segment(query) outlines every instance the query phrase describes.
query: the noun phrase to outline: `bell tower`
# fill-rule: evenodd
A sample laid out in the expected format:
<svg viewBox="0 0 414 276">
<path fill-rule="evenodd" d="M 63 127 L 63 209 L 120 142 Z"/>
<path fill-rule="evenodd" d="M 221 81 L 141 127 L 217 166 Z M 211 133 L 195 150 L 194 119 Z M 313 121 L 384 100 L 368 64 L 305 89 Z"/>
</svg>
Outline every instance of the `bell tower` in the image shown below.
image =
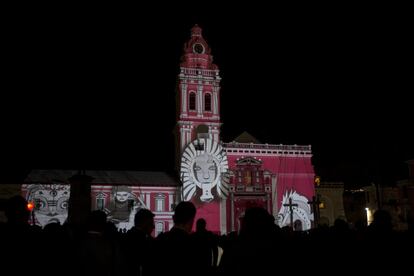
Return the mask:
<svg viewBox="0 0 414 276">
<path fill-rule="evenodd" d="M 196 24 L 191 30 L 191 37 L 184 45 L 183 57 L 181 57 L 180 72 L 178 76 L 177 91 L 177 152 L 179 157 L 186 146 L 195 139 L 199 137 L 211 137 L 214 141 L 219 142 L 220 127 L 221 125 L 219 112 L 219 108 L 220 79 L 218 67 L 213 62 L 213 58 L 211 54 L 211 49 L 202 35 L 202 29 Z"/>
</svg>

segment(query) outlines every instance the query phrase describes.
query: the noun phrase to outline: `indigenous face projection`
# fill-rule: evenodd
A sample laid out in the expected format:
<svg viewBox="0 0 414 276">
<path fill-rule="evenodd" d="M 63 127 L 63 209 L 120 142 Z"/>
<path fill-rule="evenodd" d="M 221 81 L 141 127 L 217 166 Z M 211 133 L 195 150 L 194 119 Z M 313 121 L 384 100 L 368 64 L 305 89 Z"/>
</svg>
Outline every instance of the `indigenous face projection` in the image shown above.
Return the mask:
<svg viewBox="0 0 414 276">
<path fill-rule="evenodd" d="M 127 186 L 113 186 L 112 189 L 111 200 L 108 207 L 105 210 L 108 215 L 108 220 L 114 223 L 117 228 L 124 229 L 130 229 L 134 224 L 134 217 L 136 213 L 142 206 L 136 195 L 132 192 L 132 188 Z"/>
<path fill-rule="evenodd" d="M 33 202 L 35 206 L 34 211 L 35 223 L 43 227 L 44 226 L 50 223 L 58 223 L 62 224 L 66 221 L 68 214 L 68 205 L 70 194 L 70 185 L 52 184 L 32 184 L 27 186 L 27 192 L 26 196 L 27 200 Z"/>
<path fill-rule="evenodd" d="M 217 194 L 221 197 L 225 198 L 228 193 L 228 189 L 227 185 L 228 181 L 228 168 L 227 157 L 221 146 L 216 142 L 208 138 L 200 138 L 189 144 L 182 155 L 181 166 L 181 172 L 183 184 L 183 193 L 186 201 L 190 200 L 194 195 L 196 193 L 197 187 L 201 189 L 201 194 L 199 198 L 202 202 L 209 202 L 213 200 L 214 196 L 212 193 L 212 189 L 216 187 Z"/>
</svg>

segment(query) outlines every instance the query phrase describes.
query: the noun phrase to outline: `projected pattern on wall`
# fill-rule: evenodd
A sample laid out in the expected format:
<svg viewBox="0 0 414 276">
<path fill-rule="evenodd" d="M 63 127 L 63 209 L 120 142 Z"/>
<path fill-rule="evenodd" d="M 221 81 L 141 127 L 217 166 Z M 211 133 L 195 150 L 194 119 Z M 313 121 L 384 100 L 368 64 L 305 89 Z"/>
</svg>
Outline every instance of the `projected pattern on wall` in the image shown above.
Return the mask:
<svg viewBox="0 0 414 276">
<path fill-rule="evenodd" d="M 31 184 L 27 185 L 23 185 L 23 191 L 25 196 L 27 200 L 33 202 L 35 205 L 34 211 L 35 223 L 43 227 L 44 226 L 50 223 L 58 223 L 62 224 L 66 221 L 68 214 L 68 204 L 70 196 L 70 185 L 54 184 Z"/>
</svg>

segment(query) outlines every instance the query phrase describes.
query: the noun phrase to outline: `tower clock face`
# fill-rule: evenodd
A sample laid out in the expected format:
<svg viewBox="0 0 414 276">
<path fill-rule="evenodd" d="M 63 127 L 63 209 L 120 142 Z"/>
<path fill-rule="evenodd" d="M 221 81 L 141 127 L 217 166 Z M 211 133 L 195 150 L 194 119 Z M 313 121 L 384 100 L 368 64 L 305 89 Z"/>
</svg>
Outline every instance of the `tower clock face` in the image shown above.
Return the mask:
<svg viewBox="0 0 414 276">
<path fill-rule="evenodd" d="M 204 52 L 204 48 L 202 44 L 198 43 L 196 43 L 195 45 L 194 43 L 193 49 L 194 53 L 201 54 Z"/>
</svg>

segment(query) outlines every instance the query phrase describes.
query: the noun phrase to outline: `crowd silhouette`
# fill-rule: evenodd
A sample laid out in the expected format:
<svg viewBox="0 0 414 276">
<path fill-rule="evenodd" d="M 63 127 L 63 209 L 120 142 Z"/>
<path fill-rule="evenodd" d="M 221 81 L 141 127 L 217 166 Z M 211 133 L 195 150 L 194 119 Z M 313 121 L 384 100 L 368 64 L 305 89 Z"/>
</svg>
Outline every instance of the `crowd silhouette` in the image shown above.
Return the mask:
<svg viewBox="0 0 414 276">
<path fill-rule="evenodd" d="M 113 223 L 108 222 L 106 213 L 98 210 L 90 212 L 87 225 L 80 227 L 73 227 L 69 223 L 62 225 L 57 222 L 46 225 L 43 229 L 29 224 L 30 212 L 26 207 L 27 203 L 23 197 L 15 196 L 8 200 L 6 208 L 7 223 L 0 224 L 0 235 L 2 270 L 14 275 L 97 275 L 219 275 L 276 275 L 284 273 L 291 273 L 296 275 L 322 272 L 361 273 L 367 272 L 372 273 L 390 269 L 394 272 L 406 271 L 409 266 L 413 241 L 412 232 L 395 232 L 392 227 L 390 214 L 383 210 L 375 212 L 373 223 L 367 227 L 351 228 L 347 222 L 337 219 L 332 227 L 325 226 L 306 231 L 294 231 L 289 227 L 281 228 L 275 224 L 274 217 L 264 209 L 256 207 L 247 209 L 241 221 L 241 231 L 220 236 L 209 231 L 205 219 L 199 219 L 196 223 L 196 231 L 192 232 L 196 211 L 192 202 L 181 202 L 175 208 L 173 217 L 174 225 L 171 230 L 153 237 L 154 223 L 154 215 L 150 210 L 140 209 L 135 216 L 134 227 L 126 233 L 117 230 Z"/>
</svg>

